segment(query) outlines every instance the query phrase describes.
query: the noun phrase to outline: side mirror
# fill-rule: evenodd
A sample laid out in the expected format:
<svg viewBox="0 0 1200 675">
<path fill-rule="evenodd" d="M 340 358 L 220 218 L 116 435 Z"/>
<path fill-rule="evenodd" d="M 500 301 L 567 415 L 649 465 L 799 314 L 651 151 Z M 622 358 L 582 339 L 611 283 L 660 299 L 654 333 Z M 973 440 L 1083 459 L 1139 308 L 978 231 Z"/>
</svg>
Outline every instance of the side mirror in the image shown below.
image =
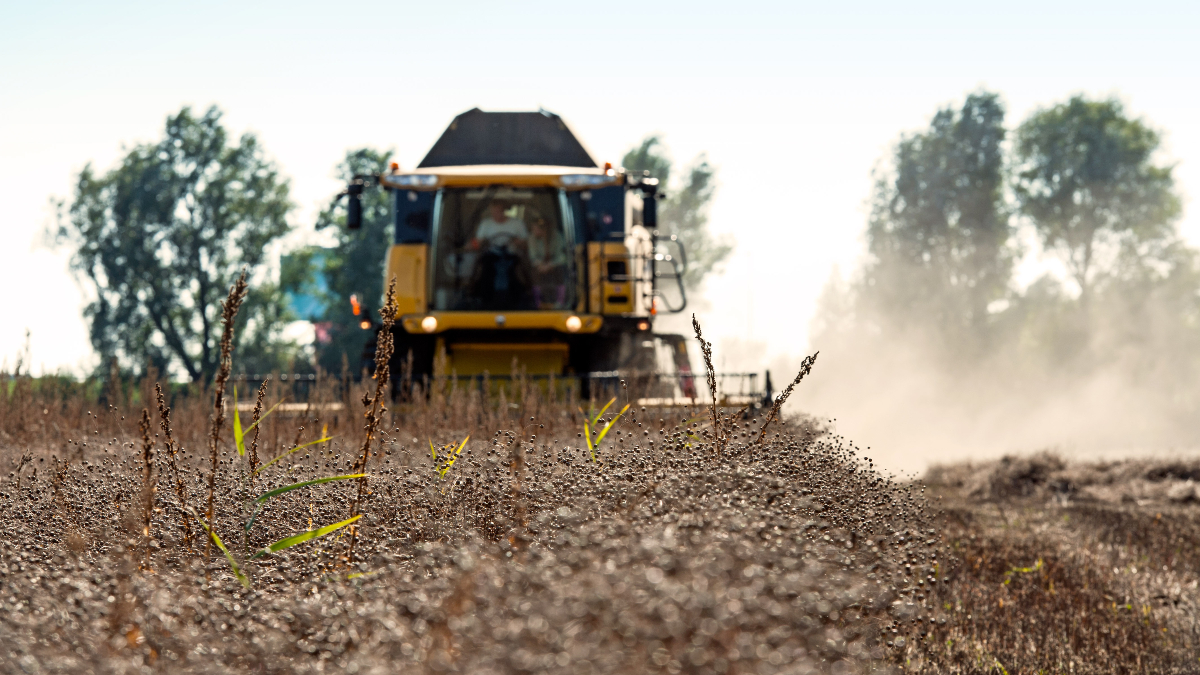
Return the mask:
<svg viewBox="0 0 1200 675">
<path fill-rule="evenodd" d="M 362 204 L 361 199 L 364 187 L 363 183 L 359 179 L 347 186 L 347 228 L 351 230 L 359 230 L 362 226 Z"/>
<path fill-rule="evenodd" d="M 643 197 L 643 204 L 642 223 L 645 228 L 652 231 L 656 229 L 657 225 L 657 206 L 658 188 L 659 184 L 657 179 L 650 176 L 648 171 L 644 171 L 642 177 L 634 184 L 641 190 Z"/>
<path fill-rule="evenodd" d="M 645 195 L 643 202 L 643 225 L 650 230 L 654 230 L 657 226 L 657 199 L 654 193 Z"/>
</svg>

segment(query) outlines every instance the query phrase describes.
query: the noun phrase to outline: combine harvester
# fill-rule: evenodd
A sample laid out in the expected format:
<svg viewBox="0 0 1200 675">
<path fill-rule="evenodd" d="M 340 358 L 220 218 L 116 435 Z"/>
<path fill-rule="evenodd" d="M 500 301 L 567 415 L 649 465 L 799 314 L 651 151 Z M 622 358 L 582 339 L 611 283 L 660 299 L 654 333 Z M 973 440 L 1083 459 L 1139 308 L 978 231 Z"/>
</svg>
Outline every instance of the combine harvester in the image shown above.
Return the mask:
<svg viewBox="0 0 1200 675">
<path fill-rule="evenodd" d="M 363 190 L 379 187 L 392 193 L 394 238 L 386 258 L 385 283 L 395 277 L 398 311 L 394 328 L 395 355 L 391 370 L 395 379 L 405 371 L 414 383 L 445 376 L 482 382 L 484 378 L 576 379 L 583 396 L 598 396 L 624 382 L 643 405 L 689 405 L 709 399 L 692 372 L 684 335 L 653 332 L 658 314 L 682 312 L 687 302 L 682 280 L 687 256 L 676 236 L 662 237 L 657 230 L 658 180 L 596 163 L 560 117 L 548 112 L 485 112 L 474 108 L 456 117 L 414 171 L 401 171 L 395 163 L 387 175 L 356 176 L 341 196 L 347 199 L 348 228 L 361 228 Z M 740 406 L 770 400 L 769 374 L 760 390 L 755 373 L 722 375 L 723 405 Z M 363 361 L 374 361 L 374 339 Z"/>
</svg>

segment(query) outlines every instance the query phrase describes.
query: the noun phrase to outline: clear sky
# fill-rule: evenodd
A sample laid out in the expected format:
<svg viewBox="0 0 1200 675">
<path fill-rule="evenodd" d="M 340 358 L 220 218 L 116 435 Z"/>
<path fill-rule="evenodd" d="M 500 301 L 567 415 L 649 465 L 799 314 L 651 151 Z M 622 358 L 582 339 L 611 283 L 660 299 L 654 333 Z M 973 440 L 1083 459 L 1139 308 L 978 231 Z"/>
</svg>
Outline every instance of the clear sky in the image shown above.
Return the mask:
<svg viewBox="0 0 1200 675">
<path fill-rule="evenodd" d="M 158 139 L 166 116 L 184 105 L 220 105 L 233 132 L 253 131 L 292 181 L 296 228 L 310 231 L 317 208 L 339 189 L 331 170 L 349 147 L 394 147 L 403 166 L 413 166 L 456 113 L 478 106 L 486 110 L 532 110 L 541 106 L 565 116 L 600 161 L 614 161 L 647 133 L 661 132 L 678 163 L 707 151 L 721 182 L 712 213 L 713 228 L 734 236 L 738 248 L 724 276 L 713 280 L 697 313 L 731 362 L 747 365 L 801 354 L 817 295 L 836 264 L 848 272 L 860 256 L 872 172 L 901 133 L 921 129 L 937 109 L 982 86 L 1003 94 L 1013 124 L 1033 110 L 1076 94 L 1116 95 L 1165 134 L 1165 160 L 1177 163 L 1177 181 L 1185 200 L 1184 233 L 1200 244 L 1200 222 L 1192 202 L 1200 187 L 1200 4 L 1183 2 L 635 3 L 304 3 L 15 3 L 0 3 L 0 205 L 0 355 L 10 363 L 31 330 L 34 370 L 83 369 L 93 359 L 80 312 L 85 296 L 66 268 L 67 253 L 44 247 L 42 232 L 54 222 L 50 199 L 69 195 L 73 177 L 87 162 L 107 169 L 130 144 Z"/>
</svg>

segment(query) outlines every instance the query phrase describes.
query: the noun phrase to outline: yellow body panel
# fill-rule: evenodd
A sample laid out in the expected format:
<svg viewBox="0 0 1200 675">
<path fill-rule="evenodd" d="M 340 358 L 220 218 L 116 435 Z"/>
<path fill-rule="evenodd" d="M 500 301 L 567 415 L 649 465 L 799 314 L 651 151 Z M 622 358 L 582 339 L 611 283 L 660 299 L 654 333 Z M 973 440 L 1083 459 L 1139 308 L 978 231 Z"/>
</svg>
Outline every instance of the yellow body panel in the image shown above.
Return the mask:
<svg viewBox="0 0 1200 675">
<path fill-rule="evenodd" d="M 633 269 L 628 250 L 624 244 L 614 243 L 588 242 L 587 247 L 588 255 L 589 309 L 605 314 L 624 314 L 633 312 L 635 305 Z M 611 281 L 607 279 L 607 269 L 610 262 L 624 262 L 624 281 Z"/>
<path fill-rule="evenodd" d="M 394 276 L 396 283 L 397 316 L 424 312 L 426 308 L 426 297 L 428 245 L 423 244 L 396 244 L 388 250 L 384 289 Z"/>
<path fill-rule="evenodd" d="M 437 327 L 432 333 L 442 333 L 447 330 L 460 329 L 551 329 L 564 333 L 570 333 L 566 325 L 568 318 L 575 314 L 567 312 L 538 311 L 489 312 L 478 311 L 449 311 L 405 316 L 401 317 L 401 324 L 407 332 L 415 334 L 425 334 L 420 323 L 425 316 L 434 316 L 437 320 Z M 591 315 L 578 315 L 581 321 L 581 328 L 576 333 L 584 334 L 597 332 L 602 327 L 603 317 Z"/>
<path fill-rule="evenodd" d="M 569 348 L 566 343 L 450 343 L 445 345 L 447 374 L 468 375 L 480 375 L 485 372 L 495 375 L 513 374 L 514 359 L 518 369 L 530 374 L 560 374 L 568 362 Z"/>
</svg>

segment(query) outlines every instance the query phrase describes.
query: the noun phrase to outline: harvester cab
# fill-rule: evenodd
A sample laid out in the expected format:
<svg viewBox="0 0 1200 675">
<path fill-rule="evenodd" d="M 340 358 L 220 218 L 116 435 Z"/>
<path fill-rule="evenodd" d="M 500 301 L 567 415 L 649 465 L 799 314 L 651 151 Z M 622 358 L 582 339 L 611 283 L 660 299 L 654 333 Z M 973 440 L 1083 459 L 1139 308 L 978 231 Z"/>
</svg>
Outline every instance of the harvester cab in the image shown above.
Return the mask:
<svg viewBox="0 0 1200 675">
<path fill-rule="evenodd" d="M 641 382 L 646 395 L 678 395 L 692 383 L 682 338 L 654 334 L 657 314 L 682 311 L 687 303 L 682 280 L 687 256 L 676 236 L 660 236 L 657 230 L 658 180 L 595 162 L 560 117 L 548 112 L 486 112 L 474 109 L 458 115 L 414 170 L 355 178 L 344 194 L 348 199 L 348 227 L 361 224 L 361 192 L 376 185 L 392 193 L 394 238 L 386 259 L 385 280 L 395 278 L 397 301 L 394 378 L 405 368 L 415 382 L 431 376 L 502 377 L 514 375 L 514 368 L 528 377 L 577 377 L 589 389 L 599 380 Z M 655 378 L 664 344 L 675 354 L 674 370 L 688 373 L 688 381 Z"/>
</svg>

